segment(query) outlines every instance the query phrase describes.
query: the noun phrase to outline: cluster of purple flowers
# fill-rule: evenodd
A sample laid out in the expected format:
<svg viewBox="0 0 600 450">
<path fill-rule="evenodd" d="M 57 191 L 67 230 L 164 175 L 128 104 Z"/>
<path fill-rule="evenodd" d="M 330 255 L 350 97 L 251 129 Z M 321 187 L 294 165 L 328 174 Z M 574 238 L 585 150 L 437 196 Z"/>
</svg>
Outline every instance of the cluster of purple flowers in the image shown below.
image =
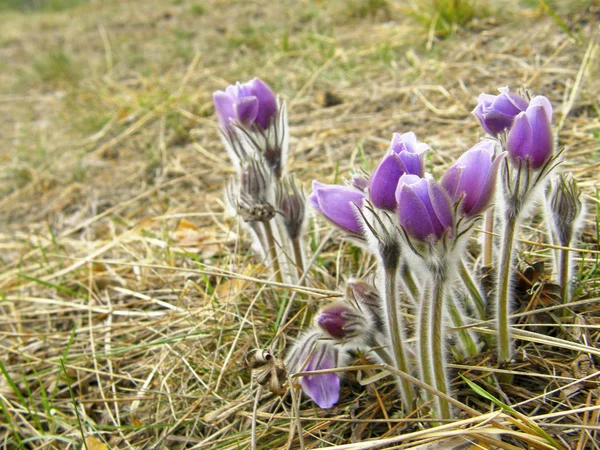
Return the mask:
<svg viewBox="0 0 600 450">
<path fill-rule="evenodd" d="M 497 274 L 497 297 L 488 300 L 496 305 L 497 348 L 500 361 L 510 360 L 510 299 L 515 229 L 549 182 L 551 174 L 560 161 L 552 129 L 552 107 L 547 97 L 513 93 L 505 86 L 498 95 L 481 94 L 473 112 L 489 136 L 461 155 L 438 180 L 426 171 L 425 156 L 431 147 L 418 141 L 414 133 L 394 134 L 386 153 L 369 177 L 357 176 L 347 185 L 329 185 L 314 180 L 309 200 L 316 211 L 375 256 L 377 263 L 375 287 L 359 281 L 348 282 L 345 300 L 325 306 L 316 316 L 314 325 L 298 338 L 286 357 L 287 372 L 303 374 L 297 379 L 304 392 L 323 408 L 331 408 L 340 398 L 340 375 L 336 370 L 348 362 L 348 350 L 361 348 L 400 373 L 415 375 L 432 388 L 423 393 L 437 419 L 447 419 L 453 416 L 446 398 L 431 393 L 447 393 L 446 323 L 461 329 L 453 352 L 466 355 L 478 352 L 482 344 L 468 328 L 471 318 L 485 319 L 485 300 L 465 261 L 465 244 L 485 212 L 502 229 L 499 254 L 493 261 Z M 287 156 L 287 119 L 284 106 L 264 83 L 258 79 L 230 87 L 213 95 L 225 145 L 239 170 L 239 181 L 231 200 L 246 223 L 261 223 L 262 227 L 249 226 L 265 252 L 272 251 L 272 263 L 283 258 L 273 253 L 273 236 L 283 243 L 283 229 L 292 242 L 300 242 L 304 220 L 304 198 L 289 177 L 284 176 Z M 583 209 L 575 181 L 561 176 L 549 191 L 548 216 L 551 235 L 562 246 L 573 245 Z M 397 379 L 405 411 L 411 411 L 419 395 L 416 388 L 402 376 Z M 565 298 L 569 297 L 570 269 L 557 262 L 557 273 L 564 273 Z M 414 327 L 407 327 L 403 312 L 411 309 L 417 319 Z M 268 222 L 280 220 L 275 232 L 269 231 Z M 408 329 L 415 329 L 415 339 L 407 340 Z"/>
</svg>

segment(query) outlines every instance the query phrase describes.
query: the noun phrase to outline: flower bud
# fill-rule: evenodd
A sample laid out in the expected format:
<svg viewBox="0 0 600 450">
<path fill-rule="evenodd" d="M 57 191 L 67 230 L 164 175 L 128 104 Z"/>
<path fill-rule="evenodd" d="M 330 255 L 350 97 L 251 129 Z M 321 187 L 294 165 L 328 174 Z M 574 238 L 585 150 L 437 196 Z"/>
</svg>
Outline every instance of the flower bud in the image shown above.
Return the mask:
<svg viewBox="0 0 600 450">
<path fill-rule="evenodd" d="M 254 78 L 252 81 L 242 84 L 238 83 L 227 87 L 225 91 L 216 91 L 213 95 L 213 100 L 219 121 L 223 129 L 228 129 L 231 125 L 232 121 L 236 121 L 243 126 L 250 127 L 255 124 L 266 130 L 277 112 L 277 101 L 275 95 L 267 85 L 258 78 Z"/>
<path fill-rule="evenodd" d="M 347 341 L 364 334 L 367 327 L 367 322 L 363 315 L 346 302 L 336 302 L 321 309 L 316 318 L 317 325 L 328 335 L 334 339 Z"/>
<path fill-rule="evenodd" d="M 492 136 L 496 137 L 505 130 L 507 130 L 511 127 L 516 116 L 527 109 L 528 104 L 527 100 L 516 94 L 509 92 L 508 86 L 499 89 L 501 95 L 480 94 L 477 107 L 473 110 L 473 114 L 477 117 L 485 131 Z"/>
<path fill-rule="evenodd" d="M 399 223 L 409 235 L 422 241 L 432 240 L 436 241 L 452 230 L 453 224 L 453 215 L 450 200 L 447 193 L 431 178 L 420 178 L 415 175 L 403 175 L 399 180 L 396 192 L 396 197 L 398 204 Z"/>
<path fill-rule="evenodd" d="M 571 173 L 567 174 L 560 174 L 552 184 L 550 194 L 548 199 L 551 223 L 555 231 L 556 236 L 560 245 L 565 247 L 570 246 L 572 241 L 576 234 L 583 211 L 583 205 L 580 197 L 582 193 L 573 177 Z"/>
<path fill-rule="evenodd" d="M 327 185 L 313 180 L 313 192 L 309 197 L 312 204 L 315 209 L 320 212 L 328 219 L 336 225 L 347 231 L 354 233 L 361 233 L 361 228 L 354 206 L 361 207 L 364 199 L 364 193 L 351 187 L 336 185 Z"/>
<path fill-rule="evenodd" d="M 518 166 L 521 162 L 528 161 L 530 168 L 534 170 L 541 168 L 549 161 L 553 154 L 554 150 L 553 137 L 551 125 L 552 117 L 552 107 L 548 99 L 542 96 L 537 96 L 532 99 L 525 112 L 522 112 L 517 115 L 507 137 L 506 148 L 509 157 L 512 163 Z"/>
<path fill-rule="evenodd" d="M 424 153 L 429 147 L 425 144 L 417 142 L 415 134 L 411 132 L 400 135 L 395 132 L 388 153 L 375 170 L 370 180 L 369 189 L 369 193 L 370 199 L 374 206 L 392 211 L 396 209 L 397 205 L 394 193 L 399 179 L 403 174 L 411 174 L 422 177 L 424 172 L 423 163 L 423 157 Z"/>
<path fill-rule="evenodd" d="M 240 182 L 232 184 L 228 192 L 228 197 L 231 203 L 236 206 L 238 212 L 245 221 L 264 221 L 269 220 L 275 216 L 275 210 L 271 203 L 272 191 L 272 178 L 269 172 L 258 159 L 249 159 L 242 168 L 240 176 Z"/>
<path fill-rule="evenodd" d="M 479 143 L 459 157 L 457 161 L 450 167 L 443 177 L 440 183 L 450 196 L 454 203 L 462 199 L 461 206 L 462 213 L 468 218 L 482 213 L 489 205 L 494 195 L 498 169 L 504 155 L 494 158 L 495 142 L 488 140 Z"/>
<path fill-rule="evenodd" d="M 278 210 L 282 215 L 287 232 L 290 239 L 297 239 L 300 235 L 304 224 L 305 212 L 305 206 L 306 202 L 304 194 L 297 186 L 293 177 L 286 177 L 277 184 L 276 193 Z"/>
</svg>

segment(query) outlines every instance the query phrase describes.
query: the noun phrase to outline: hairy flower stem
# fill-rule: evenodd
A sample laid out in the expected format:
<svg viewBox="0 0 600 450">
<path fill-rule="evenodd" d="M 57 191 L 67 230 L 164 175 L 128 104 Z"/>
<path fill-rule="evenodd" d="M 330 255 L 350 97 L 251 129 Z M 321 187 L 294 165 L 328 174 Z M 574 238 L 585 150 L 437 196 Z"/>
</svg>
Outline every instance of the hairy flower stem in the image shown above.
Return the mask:
<svg viewBox="0 0 600 450">
<path fill-rule="evenodd" d="M 263 222 L 269 253 L 270 258 L 276 281 L 283 284 L 283 279 L 277 253 L 277 250 L 272 226 L 269 219 Z"/>
<path fill-rule="evenodd" d="M 493 264 L 493 232 L 494 228 L 495 208 L 493 205 L 488 210 L 486 214 L 485 223 L 485 230 L 483 246 L 483 267 L 491 267 Z"/>
<path fill-rule="evenodd" d="M 561 288 L 561 296 L 564 304 L 569 303 L 571 299 L 570 272 L 570 257 L 569 250 L 563 249 L 559 249 L 559 284 Z"/>
<path fill-rule="evenodd" d="M 444 394 L 448 394 L 446 367 L 444 355 L 445 342 L 444 335 L 444 298 L 445 294 L 446 276 L 435 276 L 435 283 L 431 305 L 432 313 L 431 317 L 432 321 L 431 325 L 432 337 L 431 345 L 432 349 L 433 368 L 435 383 L 435 387 Z M 445 419 L 451 419 L 452 417 L 450 406 L 446 398 L 441 397 L 437 397 L 436 401 L 438 409 L 435 414 L 436 418 Z"/>
<path fill-rule="evenodd" d="M 465 329 L 465 323 L 463 320 L 463 315 L 451 294 L 448 298 L 448 308 L 454 327 L 459 328 L 457 331 L 458 337 L 461 342 L 460 348 L 462 357 L 465 357 L 479 353 L 478 348 L 469 330 Z"/>
<path fill-rule="evenodd" d="M 401 269 L 401 275 L 404 282 L 409 291 L 412 298 L 415 303 L 419 302 L 420 296 L 419 290 L 410 270 L 407 265 L 403 265 Z"/>
<path fill-rule="evenodd" d="M 291 239 L 294 256 L 295 265 L 298 273 L 298 279 L 300 280 L 304 273 L 304 265 L 302 247 L 300 239 L 296 238 L 297 239 Z"/>
<path fill-rule="evenodd" d="M 422 381 L 430 386 L 435 387 L 435 383 L 433 375 L 431 349 L 432 351 L 431 336 L 432 310 L 430 288 L 428 288 L 424 295 L 421 307 L 418 327 L 419 341 L 418 340 L 421 377 Z M 431 392 L 427 391 L 426 398 L 432 405 L 436 404 L 435 396 Z"/>
<path fill-rule="evenodd" d="M 403 334 L 404 327 L 400 313 L 399 296 L 397 290 L 396 268 L 386 268 L 384 270 L 384 286 L 386 316 L 388 320 L 387 324 L 392 344 L 392 350 L 397 369 L 405 373 L 409 373 L 404 341 Z M 410 413 L 412 409 L 414 398 L 413 387 L 411 383 L 405 379 L 401 379 L 399 383 L 399 387 L 401 391 L 401 397 L 405 413 Z"/>
<path fill-rule="evenodd" d="M 458 266 L 459 270 L 459 274 L 470 296 L 474 303 L 478 319 L 485 320 L 485 312 L 486 306 L 479 288 L 476 283 L 467 267 L 465 266 L 464 261 L 460 260 Z"/>
<path fill-rule="evenodd" d="M 517 219 L 516 215 L 508 215 L 505 219 L 503 236 L 502 241 L 502 248 L 498 278 L 497 321 L 498 319 L 498 358 L 499 362 L 505 362 L 510 360 L 512 351 L 510 339 L 509 326 L 510 303 L 509 299 L 511 284 L 511 273 L 514 243 L 514 237 L 517 224 Z"/>
</svg>

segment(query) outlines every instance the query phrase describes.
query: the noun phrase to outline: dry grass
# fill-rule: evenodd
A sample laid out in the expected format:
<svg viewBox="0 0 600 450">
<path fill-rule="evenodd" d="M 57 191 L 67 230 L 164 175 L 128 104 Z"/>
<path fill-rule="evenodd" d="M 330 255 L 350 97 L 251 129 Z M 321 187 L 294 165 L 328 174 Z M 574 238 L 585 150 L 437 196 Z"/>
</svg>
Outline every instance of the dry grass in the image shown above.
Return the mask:
<svg viewBox="0 0 600 450">
<path fill-rule="evenodd" d="M 576 449 L 597 448 L 600 393 L 598 386 L 600 303 L 598 283 L 598 176 L 600 164 L 599 71 L 596 16 L 587 3 L 561 15 L 583 41 L 579 46 L 541 8 L 480 18 L 444 41 L 403 15 L 405 5 L 392 2 L 353 3 L 201 1 L 117 1 L 85 3 L 69 10 L 26 14 L 6 11 L 0 18 L 0 149 L 0 406 L 0 443 L 5 448 L 80 448 L 85 436 L 87 448 L 250 448 L 252 416 L 256 419 L 257 448 L 393 448 L 452 448 L 470 440 L 475 448 L 553 448 L 543 433 L 551 434 L 561 446 Z M 490 380 L 496 370 L 489 353 L 456 365 L 455 398 L 467 407 L 458 421 L 435 429 L 423 428 L 418 417 L 400 418 L 391 377 L 364 383 L 382 371 L 360 356 L 348 370 L 340 404 L 330 411 L 264 394 L 252 414 L 257 389 L 243 363 L 247 350 L 268 346 L 276 334 L 277 305 L 296 289 L 268 281 L 224 210 L 221 199 L 223 183 L 231 172 L 219 141 L 210 94 L 230 82 L 261 76 L 289 100 L 292 138 L 291 166 L 306 187 L 313 177 L 330 182 L 359 166 L 370 167 L 378 160 L 392 133 L 411 130 L 433 147 L 428 167 L 436 173 L 477 140 L 481 132 L 470 113 L 478 94 L 504 85 L 523 86 L 551 98 L 561 125 L 560 143 L 568 147 L 567 169 L 574 171 L 584 191 L 589 211 L 580 254 L 582 281 L 576 303 L 563 309 L 540 294 L 544 283 L 525 296 L 514 328 L 520 333 L 518 361 L 506 369 L 515 374 L 515 384 L 499 390 Z M 346 276 L 371 276 L 373 263 L 336 238 L 326 244 L 305 287 L 296 294 L 297 314 L 287 326 L 291 339 L 318 304 L 334 296 Z M 526 229 L 521 259 L 531 262 L 549 258 L 543 235 L 535 226 Z M 468 387 L 460 373 L 515 409 L 500 409 Z M 329 228 L 315 220 L 310 223 L 313 251 L 328 233 Z M 326 92 L 339 97 L 343 103 L 327 108 L 320 102 Z M 274 351 L 282 356 L 285 338 Z"/>
</svg>

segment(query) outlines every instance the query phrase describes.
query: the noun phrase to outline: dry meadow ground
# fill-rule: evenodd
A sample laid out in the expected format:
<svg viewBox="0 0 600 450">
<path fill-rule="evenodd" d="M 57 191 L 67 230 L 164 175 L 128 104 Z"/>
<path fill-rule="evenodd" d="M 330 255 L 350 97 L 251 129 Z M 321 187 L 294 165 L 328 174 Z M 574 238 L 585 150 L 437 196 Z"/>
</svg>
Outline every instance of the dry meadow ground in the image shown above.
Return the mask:
<svg viewBox="0 0 600 450">
<path fill-rule="evenodd" d="M 600 309 L 598 228 L 600 156 L 598 10 L 596 1 L 559 2 L 548 10 L 536 2 L 491 2 L 463 26 L 445 26 L 440 11 L 395 0 L 310 1 L 164 0 L 50 1 L 0 1 L 0 444 L 1 448 L 250 449 L 252 421 L 256 422 L 255 448 L 397 448 L 446 449 L 470 442 L 465 448 L 558 448 L 545 438 L 547 432 L 567 449 L 599 449 L 600 390 L 598 386 Z M 568 146 L 565 168 L 574 172 L 583 191 L 588 210 L 580 252 L 576 253 L 581 279 L 574 304 L 561 309 L 544 293 L 549 271 L 529 290 L 525 288 L 517 326 L 524 330 L 514 366 L 515 383 L 500 390 L 491 382 L 495 369 L 491 352 L 457 364 L 453 386 L 456 398 L 480 412 L 438 429 L 424 428 L 417 418 L 402 418 L 390 376 L 362 386 L 359 381 L 380 372 L 375 366 L 347 372 L 340 403 L 330 411 L 319 410 L 303 396 L 301 404 L 263 393 L 253 413 L 257 387 L 243 361 L 248 350 L 267 347 L 276 335 L 279 315 L 275 300 L 295 297 L 297 314 L 285 325 L 289 343 L 319 305 L 336 296 L 347 276 L 371 277 L 373 262 L 336 234 L 324 244 L 305 289 L 279 285 L 266 278 L 234 221 L 224 214 L 223 184 L 233 172 L 220 142 L 212 102 L 212 91 L 259 75 L 288 101 L 292 144 L 290 165 L 306 189 L 314 177 L 329 183 L 347 177 L 355 167 L 373 168 L 394 132 L 413 131 L 432 147 L 427 165 L 437 174 L 483 134 L 471 113 L 479 94 L 501 86 L 524 87 L 550 98 L 554 106 L 561 146 Z M 538 217 L 524 228 L 519 260 L 529 263 L 548 260 L 550 252 Z M 314 252 L 332 228 L 315 218 L 310 221 L 310 247 Z M 500 408 L 473 391 L 459 373 L 515 409 Z M 281 357 L 286 344 L 283 339 L 273 351 Z M 360 354 L 353 365 L 368 364 Z"/>
</svg>

